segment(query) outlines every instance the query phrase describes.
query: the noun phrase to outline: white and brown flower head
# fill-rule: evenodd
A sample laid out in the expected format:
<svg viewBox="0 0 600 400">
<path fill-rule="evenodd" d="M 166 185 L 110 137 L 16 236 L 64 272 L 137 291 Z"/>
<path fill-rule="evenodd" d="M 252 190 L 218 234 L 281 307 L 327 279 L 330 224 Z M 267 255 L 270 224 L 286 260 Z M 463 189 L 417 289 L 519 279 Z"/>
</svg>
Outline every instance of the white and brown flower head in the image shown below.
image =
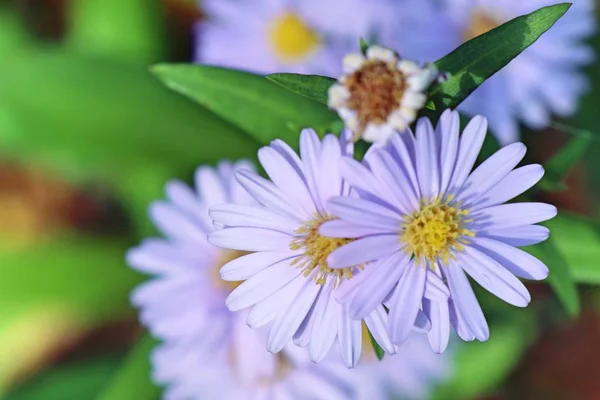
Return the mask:
<svg viewBox="0 0 600 400">
<path fill-rule="evenodd" d="M 392 50 L 377 46 L 370 46 L 364 56 L 359 53 L 353 53 L 346 56 L 343 61 L 343 73 L 336 84 L 330 88 L 328 98 L 329 107 L 336 110 L 348 128 L 353 131 L 355 140 L 362 138 L 368 142 L 385 143 L 397 131 L 402 132 L 415 120 L 418 112 L 425 104 L 427 97 L 424 92 L 438 76 L 437 68 L 431 64 L 421 67 L 412 61 L 402 59 Z"/>
</svg>

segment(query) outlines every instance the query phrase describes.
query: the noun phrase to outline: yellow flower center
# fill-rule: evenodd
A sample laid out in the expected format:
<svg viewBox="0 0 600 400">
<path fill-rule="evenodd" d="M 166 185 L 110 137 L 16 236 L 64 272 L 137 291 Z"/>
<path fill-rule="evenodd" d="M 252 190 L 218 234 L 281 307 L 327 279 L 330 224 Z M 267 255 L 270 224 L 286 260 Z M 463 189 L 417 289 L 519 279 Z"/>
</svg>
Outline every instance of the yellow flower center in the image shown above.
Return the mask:
<svg viewBox="0 0 600 400">
<path fill-rule="evenodd" d="M 314 218 L 295 231 L 301 236 L 290 243 L 290 249 L 295 250 L 304 249 L 304 253 L 293 261 L 292 265 L 302 269 L 305 277 L 312 276 L 316 284 L 321 285 L 325 284 L 330 276 L 335 280 L 334 285 L 335 287 L 344 279 L 350 279 L 354 273 L 354 267 L 339 269 L 330 268 L 327 262 L 327 258 L 331 252 L 344 245 L 354 240 L 345 238 L 332 238 L 321 236 L 318 232 L 320 226 L 325 222 L 333 220 L 336 218 L 328 215 L 324 217 L 317 214 Z M 362 264 L 356 267 L 362 269 Z M 318 272 L 313 274 L 314 269 Z"/>
<path fill-rule="evenodd" d="M 226 249 L 221 251 L 217 260 L 214 266 L 214 273 L 213 275 L 216 287 L 222 288 L 230 292 L 237 288 L 243 281 L 225 281 L 221 279 L 220 272 L 221 267 L 229 262 L 234 260 L 238 258 L 251 253 L 246 251 L 234 250 Z"/>
<path fill-rule="evenodd" d="M 493 29 L 499 26 L 502 23 L 496 17 L 482 10 L 478 9 L 472 15 L 470 23 L 464 33 L 463 36 L 465 42 L 481 35 L 488 32 Z"/>
<path fill-rule="evenodd" d="M 422 206 L 420 210 L 406 218 L 401 236 L 401 240 L 405 245 L 406 252 L 415 257 L 417 262 L 428 261 L 432 263 L 437 259 L 447 262 L 450 258 L 454 258 L 451 250 L 460 251 L 464 250 L 463 245 L 469 243 L 466 237 L 474 237 L 475 233 L 464 226 L 473 220 L 466 219 L 470 210 L 463 210 L 457 205 L 452 204 L 453 195 L 444 200 L 438 199 Z"/>
<path fill-rule="evenodd" d="M 349 90 L 348 108 L 356 112 L 363 131 L 369 123 L 380 124 L 385 123 L 392 112 L 399 107 L 407 86 L 407 80 L 405 75 L 397 69 L 396 62 L 387 62 L 379 60 L 369 60 L 359 69 L 344 79 L 343 84 Z"/>
<path fill-rule="evenodd" d="M 270 25 L 268 34 L 269 44 L 272 49 L 279 58 L 286 62 L 302 60 L 313 51 L 317 48 L 321 40 L 319 35 L 307 25 L 296 15 L 290 12 L 286 12 L 277 17 Z"/>
</svg>

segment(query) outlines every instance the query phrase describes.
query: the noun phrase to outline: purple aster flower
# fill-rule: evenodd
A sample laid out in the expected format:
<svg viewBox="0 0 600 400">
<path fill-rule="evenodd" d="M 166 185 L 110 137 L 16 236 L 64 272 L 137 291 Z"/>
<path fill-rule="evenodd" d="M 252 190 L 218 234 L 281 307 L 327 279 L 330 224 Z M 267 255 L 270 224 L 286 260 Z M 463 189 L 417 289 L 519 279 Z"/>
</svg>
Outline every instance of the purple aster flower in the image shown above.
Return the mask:
<svg viewBox="0 0 600 400">
<path fill-rule="evenodd" d="M 548 238 L 549 230 L 536 224 L 554 217 L 557 211 L 554 206 L 542 203 L 505 203 L 527 190 L 540 180 L 544 172 L 540 165 L 529 165 L 514 169 L 525 155 L 526 149 L 522 143 L 514 143 L 501 149 L 471 172 L 486 134 L 487 122 L 482 116 L 474 117 L 459 136 L 459 114 L 446 109 L 435 131 L 427 118 L 418 120 L 415 137 L 410 131 L 395 136 L 388 146 L 370 152 L 362 164 L 346 156 L 341 163 L 342 176 L 359 192 L 360 197 L 339 197 L 328 201 L 328 210 L 341 219 L 324 223 L 319 230 L 321 235 L 334 238 L 340 237 L 357 239 L 331 252 L 327 259 L 330 268 L 343 269 L 356 264 L 367 266 L 352 279 L 343 283 L 335 296 L 348 305 L 351 318 L 362 318 L 385 303 L 389 310 L 389 332 L 393 343 L 400 344 L 408 337 L 414 320 L 422 311 L 432 324 L 427 336 L 434 351 L 441 352 L 446 349 L 451 323 L 462 339 L 486 341 L 489 335 L 488 326 L 465 272 L 484 288 L 504 301 L 519 307 L 527 307 L 531 295 L 517 277 L 538 280 L 546 278 L 548 270 L 545 264 L 517 247 L 538 243 Z"/>
<path fill-rule="evenodd" d="M 569 116 L 575 112 L 579 98 L 590 86 L 580 67 L 593 63 L 595 56 L 593 49 L 585 42 L 596 30 L 594 2 L 590 0 L 577 0 L 562 18 L 536 42 L 503 69 L 482 84 L 458 109 L 471 115 L 482 114 L 488 117 L 492 132 L 504 146 L 519 139 L 519 120 L 534 129 L 542 129 L 550 124 L 550 115 Z M 386 29 L 380 39 L 381 43 L 396 49 L 402 56 L 422 61 L 436 60 L 447 54 L 464 42 L 482 34 L 514 18 L 558 2 L 551 0 L 404 0 L 401 16 L 394 29 Z"/>
<path fill-rule="evenodd" d="M 217 168 L 201 167 L 196 172 L 196 191 L 178 181 L 168 182 L 166 189 L 168 202 L 155 202 L 150 208 L 151 218 L 166 237 L 145 240 L 141 245 L 130 250 L 127 256 L 129 264 L 138 271 L 152 275 L 153 279 L 140 285 L 132 294 L 132 301 L 140 310 L 140 320 L 150 331 L 164 342 L 152 354 L 153 379 L 166 387 L 163 398 L 168 400 L 221 399 L 237 400 L 272 399 L 277 400 L 326 398 L 344 400 L 353 390 L 348 370 L 334 353 L 318 365 L 310 361 L 307 351 L 290 343 L 286 345 L 281 353 L 274 355 L 265 351 L 268 329 L 254 330 L 245 325 L 249 310 L 230 312 L 225 305 L 225 299 L 236 285 L 219 279 L 219 269 L 224 263 L 241 255 L 239 251 L 216 248 L 207 242 L 206 235 L 215 229 L 207 208 L 218 204 L 231 203 L 248 206 L 255 204 L 233 177 L 235 170 L 251 171 L 254 167 L 246 161 L 233 164 L 222 162 Z"/>
<path fill-rule="evenodd" d="M 346 0 L 343 5 L 333 0 L 305 0 L 301 1 L 287 0 L 209 0 L 203 2 L 203 7 L 208 19 L 198 25 L 196 53 L 196 61 L 201 63 L 248 70 L 261 73 L 290 72 L 338 76 L 341 71 L 339 60 L 346 54 L 357 49 L 360 37 L 368 38 L 379 34 L 381 18 L 386 15 L 389 4 L 386 0 Z"/>
<path fill-rule="evenodd" d="M 254 252 L 230 262 L 221 268 L 221 277 L 228 281 L 245 281 L 230 294 L 226 303 L 231 311 L 253 307 L 247 319 L 249 326 L 257 328 L 272 323 L 266 348 L 273 353 L 279 352 L 292 339 L 299 345 L 308 345 L 311 359 L 316 362 L 322 360 L 337 340 L 345 364 L 350 367 L 357 365 L 361 351 L 362 318 L 383 349 L 390 353 L 396 352 L 386 333 L 387 315 L 381 303 L 354 321 L 349 314 L 349 305 L 336 302 L 334 295 L 343 281 L 350 281 L 358 270 L 369 267 L 357 263 L 343 268 L 332 269 L 326 260 L 331 252 L 352 240 L 342 237 L 330 239 L 319 234 L 319 226 L 336 218 L 325 205 L 330 198 L 349 195 L 350 187 L 340 174 L 340 158 L 352 153 L 352 144 L 328 134 L 321 142 L 313 130 L 303 130 L 300 136 L 300 157 L 284 142 L 277 140 L 259 151 L 259 159 L 271 181 L 263 178 L 251 171 L 240 171 L 236 174 L 238 181 L 260 205 L 254 206 L 227 204 L 210 208 L 210 215 L 224 228 L 209 235 L 209 243 L 227 249 Z M 414 316 L 413 320 L 423 329 L 426 318 Z"/>
</svg>

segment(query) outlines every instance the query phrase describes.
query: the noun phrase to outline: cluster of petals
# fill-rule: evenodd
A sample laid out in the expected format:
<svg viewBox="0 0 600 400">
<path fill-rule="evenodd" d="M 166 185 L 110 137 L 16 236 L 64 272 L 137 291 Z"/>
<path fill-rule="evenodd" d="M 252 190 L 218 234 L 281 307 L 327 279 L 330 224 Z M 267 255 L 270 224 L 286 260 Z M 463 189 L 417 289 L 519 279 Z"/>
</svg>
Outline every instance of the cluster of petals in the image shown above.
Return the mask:
<svg viewBox="0 0 600 400">
<path fill-rule="evenodd" d="M 328 90 L 328 106 L 337 111 L 348 129 L 352 131 L 355 139 L 361 138 L 368 142 L 385 143 L 397 132 L 402 132 L 415 121 L 417 114 L 425 104 L 427 97 L 426 90 L 438 76 L 437 68 L 431 64 L 421 67 L 415 62 L 401 58 L 392 50 L 378 46 L 370 46 L 364 55 L 360 53 L 353 53 L 346 55 L 343 61 L 343 72 L 336 83 Z"/>
</svg>

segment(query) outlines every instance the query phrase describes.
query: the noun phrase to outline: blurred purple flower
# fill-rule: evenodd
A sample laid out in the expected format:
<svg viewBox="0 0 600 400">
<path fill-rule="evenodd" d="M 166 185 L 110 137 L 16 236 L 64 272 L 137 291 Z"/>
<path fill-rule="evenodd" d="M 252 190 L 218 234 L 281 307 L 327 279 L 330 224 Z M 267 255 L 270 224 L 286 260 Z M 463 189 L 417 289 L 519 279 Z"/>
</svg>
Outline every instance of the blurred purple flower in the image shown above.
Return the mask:
<svg viewBox="0 0 600 400">
<path fill-rule="evenodd" d="M 391 3 L 384 0 L 345 0 L 343 4 L 333 0 L 207 0 L 202 3 L 208 19 L 199 24 L 197 29 L 196 62 L 240 69 L 261 73 L 289 72 L 338 76 L 341 72 L 340 61 L 344 55 L 358 49 L 360 37 L 368 38 L 378 35 L 383 26 L 381 17 L 389 15 L 387 10 Z"/>
<path fill-rule="evenodd" d="M 512 61 L 509 65 L 482 84 L 458 109 L 470 115 L 483 114 L 488 118 L 491 130 L 503 146 L 519 139 L 518 120 L 522 121 L 532 129 L 542 129 L 549 125 L 552 113 L 562 116 L 571 116 L 576 110 L 579 98 L 591 86 L 579 68 L 591 63 L 595 57 L 593 49 L 584 42 L 596 32 L 594 5 L 593 0 L 577 0 L 563 17 L 533 45 Z M 380 43 L 395 49 L 404 57 L 424 61 L 439 59 L 467 40 L 482 34 L 511 19 L 558 2 L 551 0 L 404 0 L 402 12 L 394 29 L 386 29 L 380 39 Z"/>
<path fill-rule="evenodd" d="M 415 319 L 423 312 L 431 324 L 428 336 L 434 352 L 443 352 L 447 346 L 451 323 L 462 339 L 486 341 L 489 336 L 488 326 L 465 272 L 486 289 L 506 302 L 519 307 L 528 306 L 530 293 L 516 277 L 538 280 L 545 279 L 549 271 L 542 262 L 516 247 L 539 243 L 548 237 L 549 229 L 535 224 L 556 216 L 556 207 L 542 203 L 524 203 L 502 204 L 527 190 L 540 180 L 544 172 L 540 165 L 529 165 L 514 169 L 524 156 L 527 148 L 521 143 L 514 143 L 501 149 L 471 172 L 486 134 L 487 122 L 481 115 L 472 119 L 459 139 L 459 114 L 446 109 L 435 131 L 428 119 L 422 118 L 417 122 L 416 139 L 410 131 L 394 136 L 389 145 L 369 152 L 362 164 L 349 157 L 344 158 L 341 167 L 342 176 L 358 191 L 360 197 L 340 197 L 330 200 L 327 205 L 329 211 L 341 219 L 324 223 L 319 231 L 322 236 L 353 238 L 357 239 L 333 251 L 327 260 L 332 269 L 341 269 L 360 264 L 366 264 L 365 269 L 341 285 L 335 296 L 342 302 L 350 305 L 349 313 L 352 318 L 362 318 L 385 303 L 389 310 L 389 332 L 393 343 L 399 345 L 408 337 Z"/>
</svg>

